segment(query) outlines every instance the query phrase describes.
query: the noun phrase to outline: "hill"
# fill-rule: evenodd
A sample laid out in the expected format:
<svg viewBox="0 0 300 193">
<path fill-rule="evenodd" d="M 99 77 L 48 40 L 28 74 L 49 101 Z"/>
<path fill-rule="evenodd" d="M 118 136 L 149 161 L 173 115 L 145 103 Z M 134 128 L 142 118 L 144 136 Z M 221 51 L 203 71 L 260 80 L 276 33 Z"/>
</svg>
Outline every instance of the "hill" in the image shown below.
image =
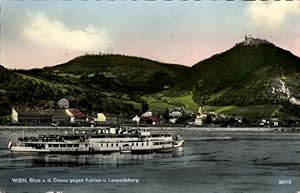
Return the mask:
<svg viewBox="0 0 300 193">
<path fill-rule="evenodd" d="M 168 108 L 183 106 L 196 112 L 199 105 L 204 105 L 204 110 L 233 115 L 241 115 L 252 121 L 267 117 L 277 117 L 288 119 L 299 120 L 300 114 L 300 58 L 288 51 L 278 47 L 268 41 L 256 38 L 246 37 L 244 41 L 237 44 L 230 49 L 198 63 L 191 67 L 162 63 L 138 57 L 108 54 L 102 55 L 86 55 L 75 58 L 66 63 L 51 67 L 28 70 L 8 70 L 0 65 L 0 74 L 3 80 L 0 84 L 0 93 L 2 108 L 1 116 L 9 113 L 11 106 L 18 104 L 32 106 L 55 107 L 57 100 L 65 96 L 72 96 L 76 99 L 72 103 L 73 107 L 78 107 L 87 112 L 107 112 L 120 115 L 131 116 L 139 112 L 143 103 L 148 103 L 151 110 L 158 111 L 162 113 Z"/>
<path fill-rule="evenodd" d="M 210 58 L 195 64 L 192 68 L 187 70 L 181 88 L 187 88 L 193 90 L 193 98 L 198 104 L 223 106 L 230 105 L 242 106 L 257 105 L 294 105 L 298 106 L 300 103 L 300 83 L 299 79 L 300 75 L 300 58 L 294 55 L 289 51 L 282 49 L 267 41 L 250 37 L 246 37 L 244 41 L 235 45 L 234 47 L 220 54 L 215 55 Z"/>
<path fill-rule="evenodd" d="M 78 57 L 68 62 L 67 63 L 44 69 L 44 73 L 49 73 L 53 76 L 58 76 L 62 78 L 79 78 L 85 86 L 104 89 L 108 91 L 112 91 L 125 92 L 125 93 L 142 91 L 144 93 L 151 93 L 160 91 L 164 88 L 172 87 L 176 82 L 176 78 L 180 76 L 184 72 L 187 67 L 180 65 L 176 65 L 168 64 L 137 57 L 120 55 L 104 54 L 106 55 L 86 55 Z"/>
<path fill-rule="evenodd" d="M 8 70 L 2 66 L 0 64 L 0 75 L 1 79 L 0 86 L 0 107 L 1 105 L 0 112 L 0 124 L 1 122 L 1 117 L 9 114 L 10 106 L 10 87 L 11 81 L 13 78 L 13 74 Z"/>
<path fill-rule="evenodd" d="M 9 71 L 19 78 L 15 83 L 8 87 L 12 94 L 9 95 L 11 105 L 21 104 L 22 103 L 29 106 L 55 107 L 57 99 L 69 95 L 76 98 L 72 103 L 73 107 L 78 107 L 87 112 L 107 112 L 115 114 L 133 115 L 139 112 L 143 103 L 147 100 L 146 96 L 167 90 L 175 84 L 178 77 L 184 72 L 187 67 L 179 65 L 166 64 L 142 58 L 118 55 L 85 55 L 76 58 L 66 63 L 52 67 L 48 67 L 41 69 L 23 70 Z M 159 111 L 165 111 L 164 105 L 157 105 Z M 167 105 L 167 107 L 175 107 L 175 105 Z"/>
</svg>

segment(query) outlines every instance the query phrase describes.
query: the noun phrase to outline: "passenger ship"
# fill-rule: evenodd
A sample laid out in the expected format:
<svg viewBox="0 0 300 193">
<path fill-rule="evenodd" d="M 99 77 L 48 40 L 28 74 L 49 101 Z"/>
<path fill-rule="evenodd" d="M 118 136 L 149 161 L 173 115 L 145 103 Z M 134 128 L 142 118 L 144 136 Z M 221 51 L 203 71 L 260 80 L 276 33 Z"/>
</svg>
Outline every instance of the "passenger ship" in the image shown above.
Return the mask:
<svg viewBox="0 0 300 193">
<path fill-rule="evenodd" d="M 151 133 L 146 129 L 118 128 L 110 128 L 106 129 L 102 129 L 92 132 L 87 133 L 85 132 L 74 132 L 71 134 L 66 133 L 61 135 L 41 135 L 37 137 L 20 137 L 16 143 L 9 141 L 8 147 L 11 152 L 26 152 L 49 153 L 108 153 L 112 152 L 131 153 L 165 152 L 171 152 L 184 146 L 184 140 L 178 135 L 173 135 L 169 133 Z"/>
</svg>

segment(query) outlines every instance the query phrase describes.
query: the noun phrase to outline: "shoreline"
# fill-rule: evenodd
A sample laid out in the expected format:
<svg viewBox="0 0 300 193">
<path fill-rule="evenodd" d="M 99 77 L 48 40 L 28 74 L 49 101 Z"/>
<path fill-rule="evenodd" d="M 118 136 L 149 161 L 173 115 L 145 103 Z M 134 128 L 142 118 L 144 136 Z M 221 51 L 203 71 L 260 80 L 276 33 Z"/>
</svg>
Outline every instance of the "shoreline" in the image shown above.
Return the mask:
<svg viewBox="0 0 300 193">
<path fill-rule="evenodd" d="M 154 131 L 175 131 L 192 130 L 196 131 L 215 132 L 225 131 L 228 132 L 295 132 L 299 133 L 300 132 L 300 128 L 288 127 L 157 127 L 149 126 L 148 129 Z M 65 127 L 33 126 L 0 126 L 0 132 L 5 131 L 17 132 L 18 131 L 49 131 L 49 132 L 53 131 L 57 132 L 58 131 L 73 131 L 73 128 L 78 131 L 89 130 L 95 130 L 99 129 L 108 128 L 107 126 L 95 127 Z M 139 126 L 130 126 L 134 128 Z"/>
</svg>

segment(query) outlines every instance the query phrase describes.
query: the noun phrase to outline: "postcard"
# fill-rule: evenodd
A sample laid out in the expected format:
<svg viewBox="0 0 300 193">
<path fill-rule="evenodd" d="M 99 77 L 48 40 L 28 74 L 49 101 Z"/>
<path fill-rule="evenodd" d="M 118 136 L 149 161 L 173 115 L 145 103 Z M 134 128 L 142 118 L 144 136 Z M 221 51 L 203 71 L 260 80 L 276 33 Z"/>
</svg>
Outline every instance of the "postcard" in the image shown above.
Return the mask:
<svg viewBox="0 0 300 193">
<path fill-rule="evenodd" d="M 1 1 L 0 70 L 0 193 L 243 193 L 300 193 L 300 1 L 215 1 L 211 0 L 172 1 L 156 0 L 152 1 L 66 0 L 37 0 L 19 1 Z"/>
</svg>

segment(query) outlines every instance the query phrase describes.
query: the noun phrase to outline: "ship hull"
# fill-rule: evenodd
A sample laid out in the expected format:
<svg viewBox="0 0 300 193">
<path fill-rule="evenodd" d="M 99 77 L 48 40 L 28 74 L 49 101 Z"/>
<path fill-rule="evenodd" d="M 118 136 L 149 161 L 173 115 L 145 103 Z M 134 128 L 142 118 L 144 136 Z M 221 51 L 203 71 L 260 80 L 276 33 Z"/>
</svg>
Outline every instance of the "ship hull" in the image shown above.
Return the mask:
<svg viewBox="0 0 300 193">
<path fill-rule="evenodd" d="M 177 145 L 175 144 L 171 146 L 169 145 L 158 147 L 147 147 L 143 149 L 134 149 L 130 146 L 126 146 L 126 150 L 121 147 L 117 149 L 100 149 L 88 147 L 86 148 L 81 148 L 59 149 L 61 150 L 55 149 L 38 149 L 30 147 L 17 146 L 13 145 L 10 146 L 10 151 L 13 153 L 28 153 L 49 154 L 107 154 L 116 152 L 125 153 L 139 154 L 154 153 L 166 153 L 180 150 L 181 151 L 184 144 L 184 140 L 181 140 Z"/>
</svg>

